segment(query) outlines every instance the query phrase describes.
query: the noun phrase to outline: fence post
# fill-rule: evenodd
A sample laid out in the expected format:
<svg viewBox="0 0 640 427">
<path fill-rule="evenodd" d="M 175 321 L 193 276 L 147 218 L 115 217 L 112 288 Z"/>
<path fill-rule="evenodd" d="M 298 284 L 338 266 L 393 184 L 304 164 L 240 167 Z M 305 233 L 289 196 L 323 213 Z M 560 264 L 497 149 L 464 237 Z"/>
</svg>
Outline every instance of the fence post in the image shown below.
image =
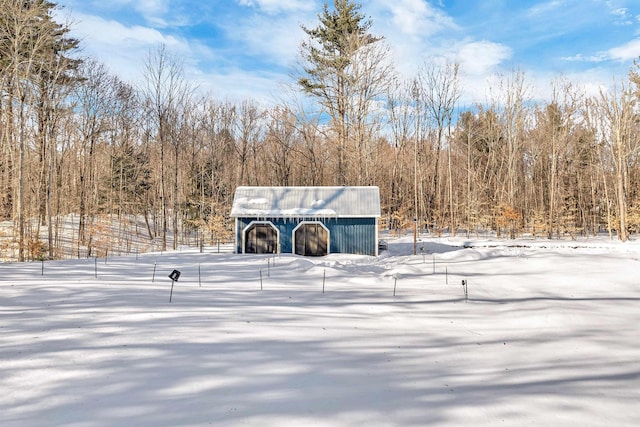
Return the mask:
<svg viewBox="0 0 640 427">
<path fill-rule="evenodd" d="M 326 273 L 326 269 L 324 269 L 323 272 L 323 283 L 322 292 L 323 294 L 325 293 L 325 289 Z"/>
<path fill-rule="evenodd" d="M 468 302 L 468 287 L 467 280 L 462 280 L 463 292 L 464 290 L 465 303 Z"/>
</svg>

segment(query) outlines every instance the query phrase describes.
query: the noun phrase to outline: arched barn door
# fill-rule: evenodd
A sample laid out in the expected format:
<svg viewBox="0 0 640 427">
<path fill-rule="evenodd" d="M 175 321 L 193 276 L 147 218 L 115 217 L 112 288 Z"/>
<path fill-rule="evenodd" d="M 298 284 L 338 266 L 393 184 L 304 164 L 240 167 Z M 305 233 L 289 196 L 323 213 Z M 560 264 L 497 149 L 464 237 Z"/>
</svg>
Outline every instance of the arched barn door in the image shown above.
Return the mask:
<svg viewBox="0 0 640 427">
<path fill-rule="evenodd" d="M 254 224 L 245 230 L 245 247 L 244 249 L 245 253 L 264 254 L 277 253 L 278 243 L 278 237 L 276 229 L 270 224 Z"/>
<path fill-rule="evenodd" d="M 323 256 L 328 254 L 329 240 L 329 234 L 326 228 L 321 223 L 302 223 L 295 231 L 295 253 L 299 255 L 308 256 Z"/>
</svg>

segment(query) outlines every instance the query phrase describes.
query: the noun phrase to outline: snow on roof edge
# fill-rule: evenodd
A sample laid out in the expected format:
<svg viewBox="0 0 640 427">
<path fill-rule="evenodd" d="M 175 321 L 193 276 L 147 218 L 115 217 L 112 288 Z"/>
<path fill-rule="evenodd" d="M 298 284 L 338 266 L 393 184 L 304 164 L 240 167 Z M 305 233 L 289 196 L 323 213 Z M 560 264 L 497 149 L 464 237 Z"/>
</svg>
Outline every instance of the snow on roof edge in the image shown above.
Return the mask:
<svg viewBox="0 0 640 427">
<path fill-rule="evenodd" d="M 265 218 L 344 218 L 381 217 L 379 187 L 374 186 L 240 186 L 236 188 L 230 216 L 235 218 L 240 217 Z"/>
</svg>

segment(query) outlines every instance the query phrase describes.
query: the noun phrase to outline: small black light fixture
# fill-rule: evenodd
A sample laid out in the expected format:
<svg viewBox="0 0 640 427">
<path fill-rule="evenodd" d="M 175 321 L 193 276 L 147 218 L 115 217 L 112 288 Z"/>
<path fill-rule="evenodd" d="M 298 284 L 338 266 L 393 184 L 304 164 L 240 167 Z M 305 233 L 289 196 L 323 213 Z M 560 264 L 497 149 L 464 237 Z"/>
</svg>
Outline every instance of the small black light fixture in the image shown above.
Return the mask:
<svg viewBox="0 0 640 427">
<path fill-rule="evenodd" d="M 170 274 L 168 277 L 173 281 L 178 281 L 179 277 L 180 277 L 181 273 L 180 271 L 174 269 Z"/>
<path fill-rule="evenodd" d="M 180 271 L 174 269 L 170 274 L 168 277 L 172 280 L 172 282 L 170 294 L 170 299 L 169 301 L 171 304 L 172 300 L 172 295 L 174 283 L 178 280 L 181 274 Z"/>
</svg>

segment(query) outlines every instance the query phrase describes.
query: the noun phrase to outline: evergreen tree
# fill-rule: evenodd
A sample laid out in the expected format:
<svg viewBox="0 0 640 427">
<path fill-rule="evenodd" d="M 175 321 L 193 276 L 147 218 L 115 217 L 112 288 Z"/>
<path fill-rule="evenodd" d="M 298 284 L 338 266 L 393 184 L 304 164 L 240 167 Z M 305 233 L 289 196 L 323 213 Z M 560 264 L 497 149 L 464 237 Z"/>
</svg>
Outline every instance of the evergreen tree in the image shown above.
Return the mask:
<svg viewBox="0 0 640 427">
<path fill-rule="evenodd" d="M 324 108 L 331 119 L 331 125 L 336 134 L 337 142 L 337 184 L 346 184 L 349 165 L 346 160 L 347 151 L 357 151 L 357 147 L 363 144 L 363 133 L 358 129 L 354 130 L 353 125 L 360 126 L 368 113 L 368 103 L 379 90 L 370 83 L 380 81 L 371 75 L 384 73 L 381 68 L 381 60 L 383 56 L 377 55 L 372 48 L 381 39 L 368 33 L 372 23 L 360 13 L 361 5 L 349 0 L 334 0 L 332 11 L 325 2 L 322 13 L 318 15 L 319 25 L 315 28 L 302 28 L 310 38 L 301 44 L 302 75 L 297 82 L 303 91 L 317 100 Z M 350 141 L 354 144 L 349 148 Z M 364 64 L 373 66 L 360 66 Z"/>
</svg>

